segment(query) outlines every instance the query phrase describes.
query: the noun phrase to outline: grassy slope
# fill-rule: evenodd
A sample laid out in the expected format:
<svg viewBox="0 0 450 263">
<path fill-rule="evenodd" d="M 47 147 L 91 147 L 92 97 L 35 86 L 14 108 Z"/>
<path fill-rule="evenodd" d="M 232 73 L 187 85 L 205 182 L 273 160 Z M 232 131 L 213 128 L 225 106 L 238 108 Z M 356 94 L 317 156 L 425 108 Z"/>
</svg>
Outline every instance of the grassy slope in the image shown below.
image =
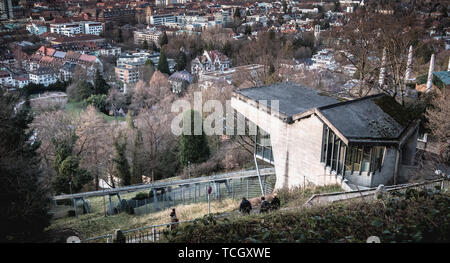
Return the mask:
<svg viewBox="0 0 450 263">
<path fill-rule="evenodd" d="M 65 104 L 65 111 L 70 114 L 74 115 L 78 115 L 82 112 L 81 111 L 85 109 L 82 102 L 69 102 Z M 108 122 L 117 121 L 125 121 L 126 119 L 126 117 L 121 117 L 109 116 L 101 112 L 97 113 L 106 121 Z"/>
<path fill-rule="evenodd" d="M 228 219 L 221 219 L 216 221 L 212 219 L 205 219 L 196 223 L 194 228 L 192 224 L 181 227 L 169 234 L 163 242 L 285 242 L 366 242 L 367 238 L 374 235 L 380 237 L 382 242 L 429 242 L 450 241 L 450 224 L 448 220 L 450 215 L 450 196 L 448 192 L 444 194 L 435 194 L 419 197 L 407 197 L 403 196 L 374 200 L 356 201 L 306 209 L 290 210 L 273 212 L 263 215 L 238 216 Z"/>
<path fill-rule="evenodd" d="M 157 224 L 168 223 L 169 219 L 170 209 L 166 209 L 158 212 L 138 216 L 124 213 L 112 216 L 104 217 L 103 198 L 101 197 L 90 198 L 92 212 L 89 214 L 80 215 L 79 218 L 67 217 L 67 211 L 73 209 L 73 207 L 60 205 L 54 211 L 56 215 L 47 230 L 63 229 L 68 228 L 73 229 L 80 233 L 84 238 L 113 233 L 115 229 L 122 229 L 124 230 Z M 284 207 L 289 207 L 298 206 L 304 204 L 308 198 L 317 193 L 342 191 L 339 186 L 333 185 L 334 186 L 316 187 L 307 188 L 304 192 L 302 189 L 296 189 L 288 193 L 285 191 L 280 191 L 279 196 L 282 201 Z M 207 202 L 175 206 L 178 218 L 182 221 L 203 217 L 207 212 Z M 239 206 L 240 200 L 223 199 L 225 200 L 211 202 L 211 212 L 214 213 L 236 212 Z M 137 193 L 128 193 L 120 195 L 123 199 L 129 199 Z M 106 197 L 106 206 L 108 201 Z"/>
</svg>

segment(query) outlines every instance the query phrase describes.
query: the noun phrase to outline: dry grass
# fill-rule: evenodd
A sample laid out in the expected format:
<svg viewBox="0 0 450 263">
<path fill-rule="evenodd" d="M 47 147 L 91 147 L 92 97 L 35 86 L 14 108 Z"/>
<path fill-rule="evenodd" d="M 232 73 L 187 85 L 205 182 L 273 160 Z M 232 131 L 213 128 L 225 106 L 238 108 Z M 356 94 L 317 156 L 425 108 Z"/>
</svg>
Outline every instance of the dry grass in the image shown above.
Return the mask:
<svg viewBox="0 0 450 263">
<path fill-rule="evenodd" d="M 71 217 L 67 217 L 53 220 L 51 225 L 47 230 L 58 229 L 63 229 L 68 228 L 73 229 L 80 233 L 83 238 L 91 237 L 113 233 L 115 229 L 120 229 L 124 230 L 159 224 L 169 223 L 170 219 L 169 215 L 171 211 L 171 207 L 158 212 L 146 214 L 138 216 L 121 213 L 117 215 L 105 217 L 103 211 L 93 211 L 93 213 L 81 215 L 77 218 Z M 175 206 L 177 212 L 177 216 L 180 221 L 188 220 L 202 217 L 207 213 L 208 209 L 207 203 L 194 203 L 196 204 L 181 205 Z M 228 199 L 211 202 L 211 213 L 222 213 L 237 210 L 239 203 L 239 201 Z"/>
</svg>

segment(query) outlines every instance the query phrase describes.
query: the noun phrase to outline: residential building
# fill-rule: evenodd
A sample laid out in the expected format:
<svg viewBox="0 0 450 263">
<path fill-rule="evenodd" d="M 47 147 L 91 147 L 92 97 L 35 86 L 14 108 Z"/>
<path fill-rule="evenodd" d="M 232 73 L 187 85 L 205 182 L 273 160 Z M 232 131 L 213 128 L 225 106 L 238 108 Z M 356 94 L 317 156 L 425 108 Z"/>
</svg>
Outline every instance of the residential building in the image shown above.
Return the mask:
<svg viewBox="0 0 450 263">
<path fill-rule="evenodd" d="M 158 61 L 159 57 L 159 53 L 155 52 L 151 53 L 147 52 L 136 52 L 132 53 L 124 53 L 120 55 L 117 59 L 116 63 L 117 67 L 126 67 L 124 66 L 129 65 L 138 66 L 143 65 L 148 61 L 146 60 L 151 60 L 155 63 L 156 62 L 152 60 L 154 60 Z"/>
<path fill-rule="evenodd" d="M 181 71 L 176 72 L 169 76 L 168 80 L 171 87 L 173 93 L 177 93 L 178 94 L 185 90 L 193 81 L 193 76 L 185 70 Z"/>
<path fill-rule="evenodd" d="M 171 14 L 162 14 L 158 15 L 151 15 L 149 18 L 150 24 L 156 26 L 163 25 L 166 23 L 173 23 L 177 22 L 176 17 L 175 15 Z"/>
<path fill-rule="evenodd" d="M 13 85 L 13 81 L 12 76 L 9 72 L 2 70 L 0 70 L 0 86 L 11 86 Z"/>
<path fill-rule="evenodd" d="M 55 83 L 58 79 L 58 75 L 56 71 L 50 68 L 44 67 L 39 67 L 39 69 L 29 72 L 29 81 L 36 84 L 41 84 L 47 87 L 49 85 Z"/>
<path fill-rule="evenodd" d="M 12 19 L 14 18 L 13 7 L 12 0 L 0 0 L 0 18 L 1 20 Z"/>
<path fill-rule="evenodd" d="M 50 32 L 62 35 L 69 36 L 69 37 L 74 35 L 77 34 L 81 34 L 83 29 L 83 27 L 78 23 L 64 23 L 60 24 L 50 24 Z"/>
<path fill-rule="evenodd" d="M 79 34 L 100 35 L 103 31 L 103 27 L 102 23 L 89 21 L 79 21 L 81 22 L 59 23 L 54 23 L 50 24 L 50 32 L 53 33 L 64 35 L 70 37 L 74 35 Z"/>
<path fill-rule="evenodd" d="M 321 92 L 292 83 L 285 82 L 272 85 L 235 91 L 231 100 L 232 107 L 246 118 L 257 126 L 256 145 L 256 156 L 275 165 L 276 179 L 275 188 L 293 187 L 311 183 L 315 185 L 340 184 L 346 189 L 373 187 L 380 185 L 396 184 L 408 181 L 409 171 L 414 162 L 418 132 L 418 121 L 408 119 L 404 108 L 391 97 L 383 94 L 374 95 L 348 101 L 342 101 Z"/>
<path fill-rule="evenodd" d="M 41 23 L 35 23 L 33 22 L 26 25 L 26 28 L 31 34 L 36 35 L 40 35 L 47 32 L 47 26 L 45 24 Z"/>
<path fill-rule="evenodd" d="M 127 65 L 123 67 L 115 67 L 115 72 L 117 82 L 118 81 L 122 81 L 120 82 L 128 84 L 131 83 L 136 83 L 139 79 L 139 72 L 137 67 L 135 66 Z"/>
<path fill-rule="evenodd" d="M 13 79 L 13 86 L 18 88 L 22 88 L 27 85 L 29 84 L 29 80 L 28 76 L 14 76 Z"/>
<path fill-rule="evenodd" d="M 264 71 L 264 65 L 256 64 L 246 65 L 242 66 L 234 67 L 221 71 L 205 72 L 199 75 L 198 82 L 200 87 L 204 89 L 218 85 L 220 83 L 225 83 L 231 84 L 235 80 L 255 80 L 259 79 L 259 75 Z"/>
<path fill-rule="evenodd" d="M 136 44 L 137 44 L 141 45 L 144 41 L 148 41 L 147 42 L 150 47 L 151 43 L 155 43 L 156 46 L 159 47 L 159 43 L 161 38 L 163 34 L 161 31 L 156 29 L 157 28 L 152 28 L 148 27 L 148 28 L 141 30 L 137 30 L 133 32 L 135 45 Z"/>
<path fill-rule="evenodd" d="M 196 57 L 191 63 L 191 74 L 196 75 L 202 74 L 206 72 L 220 71 L 224 71 L 230 67 L 230 62 L 229 58 L 220 52 L 216 50 L 210 51 L 205 50 L 203 55 Z"/>
</svg>

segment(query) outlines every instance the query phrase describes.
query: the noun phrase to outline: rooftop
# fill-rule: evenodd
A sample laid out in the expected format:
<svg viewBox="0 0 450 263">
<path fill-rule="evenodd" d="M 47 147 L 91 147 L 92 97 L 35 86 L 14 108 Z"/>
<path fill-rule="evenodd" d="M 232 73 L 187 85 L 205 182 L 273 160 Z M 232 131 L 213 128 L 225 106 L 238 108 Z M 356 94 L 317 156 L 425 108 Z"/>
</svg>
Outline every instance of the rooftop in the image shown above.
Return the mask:
<svg viewBox="0 0 450 263">
<path fill-rule="evenodd" d="M 334 105 L 330 105 L 319 108 L 324 117 L 333 124 L 335 128 L 341 132 L 347 139 L 397 139 L 409 123 L 407 116 L 404 111 L 403 107 L 399 104 L 390 96 L 380 94 L 377 95 L 340 103 Z"/>
<path fill-rule="evenodd" d="M 439 72 L 433 72 L 433 74 L 441 80 L 446 86 L 450 85 L 450 71 L 441 71 Z"/>
<path fill-rule="evenodd" d="M 236 93 L 240 94 L 252 100 L 257 101 L 265 105 L 270 107 L 270 101 L 277 100 L 279 101 L 279 111 L 290 117 L 294 115 L 303 113 L 314 108 L 333 104 L 339 102 L 335 98 L 322 94 L 314 89 L 308 88 L 295 83 L 284 82 L 271 85 L 259 87 L 250 88 L 236 91 Z"/>
<path fill-rule="evenodd" d="M 286 122 L 290 123 L 296 119 L 308 116 L 314 112 L 327 123 L 327 121 L 346 138 L 350 141 L 357 142 L 363 140 L 397 140 L 411 123 L 412 119 L 411 113 L 395 101 L 395 99 L 385 94 L 380 94 L 343 102 L 316 90 L 293 83 L 285 82 L 266 86 L 251 88 L 235 91 L 238 96 L 242 96 L 250 100 L 257 102 L 270 108 L 271 101 L 279 100 L 279 112 L 284 114 L 283 118 Z"/>
</svg>

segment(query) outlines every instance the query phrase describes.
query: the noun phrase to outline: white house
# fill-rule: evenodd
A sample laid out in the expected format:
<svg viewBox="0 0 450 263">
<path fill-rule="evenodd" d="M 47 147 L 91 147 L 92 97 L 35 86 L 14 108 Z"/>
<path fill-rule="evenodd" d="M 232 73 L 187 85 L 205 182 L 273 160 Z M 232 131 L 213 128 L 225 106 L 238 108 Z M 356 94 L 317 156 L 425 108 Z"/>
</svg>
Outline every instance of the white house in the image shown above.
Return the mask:
<svg viewBox="0 0 450 263">
<path fill-rule="evenodd" d="M 21 88 L 29 84 L 29 80 L 28 76 L 14 76 L 13 79 L 14 84 L 13 82 L 14 87 Z"/>
<path fill-rule="evenodd" d="M 191 73 L 194 75 L 198 75 L 207 72 L 220 71 L 224 71 L 230 67 L 230 62 L 229 58 L 220 52 L 216 50 L 210 51 L 205 50 L 203 55 L 196 57 L 191 63 Z"/>
<path fill-rule="evenodd" d="M 10 73 L 6 71 L 0 70 L 0 86 L 11 86 L 13 85 L 13 81 L 12 77 Z"/>
<path fill-rule="evenodd" d="M 37 84 L 41 84 L 47 87 L 47 86 L 56 82 L 57 80 L 58 74 L 53 70 L 49 68 L 40 67 L 40 68 L 36 70 L 29 73 L 29 78 L 30 82 Z"/>
</svg>

